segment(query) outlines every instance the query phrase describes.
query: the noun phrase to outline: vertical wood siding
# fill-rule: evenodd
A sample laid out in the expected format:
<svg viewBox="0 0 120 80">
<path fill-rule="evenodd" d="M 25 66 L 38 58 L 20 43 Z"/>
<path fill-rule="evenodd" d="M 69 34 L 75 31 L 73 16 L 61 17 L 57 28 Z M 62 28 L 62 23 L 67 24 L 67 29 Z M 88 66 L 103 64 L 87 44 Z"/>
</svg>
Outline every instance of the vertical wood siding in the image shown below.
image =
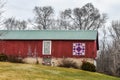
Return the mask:
<svg viewBox="0 0 120 80">
<path fill-rule="evenodd" d="M 74 57 L 78 58 L 82 57 L 91 58 L 95 58 L 97 53 L 96 41 L 88 40 L 68 40 L 70 41 L 64 40 L 52 40 L 52 46 L 51 55 L 49 56 L 57 58 L 68 57 Z M 35 56 L 35 48 L 36 50 L 36 51 L 39 57 L 43 57 L 45 55 L 42 55 L 42 40 L 31 41 L 27 40 L 26 41 L 22 40 L 21 41 L 17 40 L 13 40 L 15 41 L 11 40 L 11 41 L 9 40 L 5 41 L 0 41 L 0 53 L 4 53 L 8 55 L 13 55 L 18 56 L 19 54 L 23 57 L 27 57 L 28 55 L 29 49 L 30 51 L 32 56 Z M 73 53 L 72 54 L 73 50 L 72 52 L 73 47 L 73 43 L 85 43 L 85 56 L 76 56 L 72 55 Z"/>
</svg>

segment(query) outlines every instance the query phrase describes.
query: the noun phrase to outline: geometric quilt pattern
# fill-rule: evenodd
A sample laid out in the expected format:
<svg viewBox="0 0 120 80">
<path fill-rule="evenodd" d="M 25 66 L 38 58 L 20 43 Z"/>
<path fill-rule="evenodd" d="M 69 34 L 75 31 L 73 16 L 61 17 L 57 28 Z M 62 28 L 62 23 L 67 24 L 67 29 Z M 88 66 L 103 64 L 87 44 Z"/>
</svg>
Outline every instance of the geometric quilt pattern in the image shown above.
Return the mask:
<svg viewBox="0 0 120 80">
<path fill-rule="evenodd" d="M 85 43 L 73 43 L 73 55 L 85 55 Z"/>
</svg>

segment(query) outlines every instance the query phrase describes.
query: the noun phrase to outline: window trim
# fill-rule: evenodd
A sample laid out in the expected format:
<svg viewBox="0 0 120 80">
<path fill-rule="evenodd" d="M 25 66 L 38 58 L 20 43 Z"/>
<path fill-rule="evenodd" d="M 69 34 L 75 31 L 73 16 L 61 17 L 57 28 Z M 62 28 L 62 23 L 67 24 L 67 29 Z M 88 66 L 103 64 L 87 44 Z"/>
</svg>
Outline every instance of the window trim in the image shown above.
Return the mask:
<svg viewBox="0 0 120 80">
<path fill-rule="evenodd" d="M 43 41 L 42 52 L 43 55 L 51 55 L 51 49 L 52 41 Z M 49 42 L 50 44 L 50 46 L 49 50 L 50 48 L 50 53 L 46 53 L 44 52 L 44 48 L 45 44 L 44 46 L 45 42 Z"/>
</svg>

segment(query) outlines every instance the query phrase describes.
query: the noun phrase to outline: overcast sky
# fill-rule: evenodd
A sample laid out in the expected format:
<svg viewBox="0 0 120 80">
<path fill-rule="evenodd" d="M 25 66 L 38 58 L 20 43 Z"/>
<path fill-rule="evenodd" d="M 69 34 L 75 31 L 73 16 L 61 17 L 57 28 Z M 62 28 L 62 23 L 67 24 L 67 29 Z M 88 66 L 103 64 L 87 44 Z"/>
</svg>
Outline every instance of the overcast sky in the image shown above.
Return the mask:
<svg viewBox="0 0 120 80">
<path fill-rule="evenodd" d="M 107 13 L 108 15 L 108 19 L 109 17 L 108 21 L 115 20 L 120 20 L 120 0 L 9 0 L 5 1 L 7 2 L 4 8 L 4 12 L 5 11 L 3 16 L 6 18 L 9 17 L 16 17 L 18 19 L 23 19 L 27 20 L 29 18 L 33 18 L 34 14 L 33 13 L 33 8 L 36 6 L 52 6 L 55 10 L 55 14 L 57 14 L 61 11 L 65 9 L 70 8 L 72 9 L 76 7 L 81 7 L 85 5 L 87 3 L 91 3 L 97 8 L 100 10 L 100 13 Z"/>
</svg>

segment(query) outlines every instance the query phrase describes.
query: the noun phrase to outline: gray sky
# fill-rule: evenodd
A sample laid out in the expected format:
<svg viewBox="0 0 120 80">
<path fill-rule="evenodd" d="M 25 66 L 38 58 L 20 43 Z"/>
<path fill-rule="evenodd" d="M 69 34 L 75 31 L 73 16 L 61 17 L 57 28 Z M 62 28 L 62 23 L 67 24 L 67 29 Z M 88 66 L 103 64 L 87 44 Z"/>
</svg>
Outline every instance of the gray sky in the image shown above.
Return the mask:
<svg viewBox="0 0 120 80">
<path fill-rule="evenodd" d="M 61 11 L 68 8 L 72 8 L 72 9 L 76 7 L 81 7 L 85 5 L 87 3 L 91 3 L 97 8 L 100 10 L 100 13 L 107 13 L 108 15 L 108 19 L 109 17 L 108 21 L 115 20 L 120 20 L 120 0 L 7 0 L 7 2 L 4 8 L 5 11 L 3 15 L 5 18 L 10 17 L 16 17 L 18 19 L 23 19 L 27 20 L 29 18 L 33 18 L 34 14 L 33 13 L 33 8 L 36 6 L 52 6 L 55 10 L 55 14 L 57 14 Z"/>
</svg>

